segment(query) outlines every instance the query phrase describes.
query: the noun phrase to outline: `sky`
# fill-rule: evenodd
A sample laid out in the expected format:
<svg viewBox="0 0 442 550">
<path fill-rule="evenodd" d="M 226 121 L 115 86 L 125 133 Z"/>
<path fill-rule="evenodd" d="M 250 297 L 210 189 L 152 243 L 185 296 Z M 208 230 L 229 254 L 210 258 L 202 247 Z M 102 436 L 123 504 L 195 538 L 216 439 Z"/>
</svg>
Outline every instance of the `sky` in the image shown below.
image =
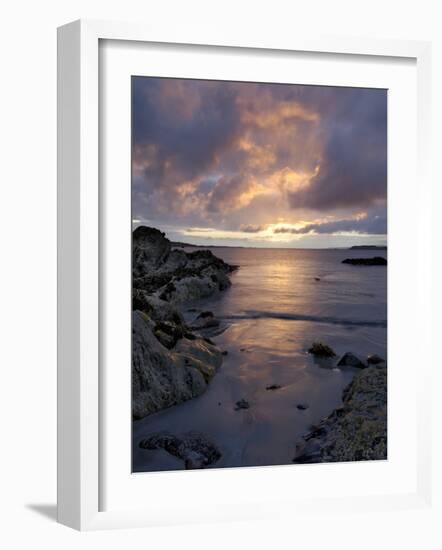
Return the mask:
<svg viewBox="0 0 442 550">
<path fill-rule="evenodd" d="M 133 226 L 147 225 L 161 229 L 170 239 L 199 245 L 313 248 L 340 247 L 364 244 L 386 245 L 387 227 L 387 90 L 281 84 L 253 83 L 138 77 L 132 77 L 132 208 Z"/>
</svg>

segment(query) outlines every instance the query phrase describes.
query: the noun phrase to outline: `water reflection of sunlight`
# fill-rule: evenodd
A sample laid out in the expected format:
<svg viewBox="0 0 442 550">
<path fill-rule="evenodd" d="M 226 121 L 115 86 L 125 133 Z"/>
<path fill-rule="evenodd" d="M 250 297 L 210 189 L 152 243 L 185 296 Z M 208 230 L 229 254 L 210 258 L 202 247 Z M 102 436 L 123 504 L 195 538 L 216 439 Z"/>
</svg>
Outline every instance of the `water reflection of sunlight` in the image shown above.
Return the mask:
<svg viewBox="0 0 442 550">
<path fill-rule="evenodd" d="M 262 264 L 259 270 L 253 273 L 254 285 L 259 292 L 256 301 L 272 311 L 294 312 L 303 311 L 310 314 L 317 305 L 320 289 L 315 278 L 316 274 L 307 269 L 304 261 L 295 261 L 291 258 L 281 258 L 281 251 L 278 251 L 273 260 Z"/>
</svg>

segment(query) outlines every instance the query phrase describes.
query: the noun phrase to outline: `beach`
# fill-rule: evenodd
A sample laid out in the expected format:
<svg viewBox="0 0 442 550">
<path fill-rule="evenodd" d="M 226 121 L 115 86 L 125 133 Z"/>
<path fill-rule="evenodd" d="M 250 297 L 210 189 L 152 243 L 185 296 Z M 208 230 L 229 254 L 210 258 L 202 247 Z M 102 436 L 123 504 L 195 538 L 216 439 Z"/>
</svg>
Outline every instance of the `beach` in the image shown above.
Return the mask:
<svg viewBox="0 0 442 550">
<path fill-rule="evenodd" d="M 220 458 L 206 467 L 258 466 L 292 464 L 300 441 L 316 425 L 342 405 L 343 392 L 362 369 L 350 366 L 336 366 L 340 358 L 348 351 L 365 360 L 369 355 L 387 356 L 387 268 L 380 266 L 355 266 L 341 263 L 348 258 L 373 257 L 372 251 L 327 249 L 321 250 L 234 248 L 217 248 L 211 252 L 227 264 L 240 267 L 229 274 L 231 285 L 219 292 L 180 303 L 180 310 L 186 325 L 191 326 L 202 312 L 210 312 L 217 323 L 199 332 L 223 353 L 222 362 L 204 392 L 195 397 L 133 421 L 133 470 L 137 472 L 182 469 L 186 467 L 182 459 L 161 448 L 147 450 L 139 446 L 142 441 L 157 433 L 189 434 L 194 432 L 204 434 L 219 450 Z M 334 350 L 337 358 L 327 359 L 313 356 L 308 351 L 313 341 L 324 342 Z M 380 250 L 375 255 L 386 257 L 386 250 Z M 183 249 L 193 254 L 197 248 Z M 238 402 L 246 403 L 245 408 L 238 407 Z"/>
</svg>

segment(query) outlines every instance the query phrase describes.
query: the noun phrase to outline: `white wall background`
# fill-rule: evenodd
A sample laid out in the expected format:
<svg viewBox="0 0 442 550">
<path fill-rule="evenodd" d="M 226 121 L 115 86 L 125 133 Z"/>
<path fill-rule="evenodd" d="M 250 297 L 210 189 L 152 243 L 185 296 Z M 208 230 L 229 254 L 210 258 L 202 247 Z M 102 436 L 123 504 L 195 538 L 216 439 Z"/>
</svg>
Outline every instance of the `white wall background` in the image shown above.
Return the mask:
<svg viewBox="0 0 442 550">
<path fill-rule="evenodd" d="M 0 192 L 0 259 L 0 408 L 1 431 L 0 474 L 1 516 L 0 543 L 4 548 L 39 547 L 88 548 L 105 547 L 198 548 L 338 548 L 352 545 L 361 550 L 377 548 L 440 548 L 441 486 L 440 402 L 442 359 L 435 353 L 435 381 L 433 385 L 435 452 L 435 503 L 432 509 L 365 516 L 357 514 L 294 518 L 291 525 L 276 522 L 252 523 L 80 534 L 55 524 L 56 458 L 56 206 L 56 27 L 79 17 L 144 21 L 170 21 L 171 25 L 256 28 L 267 34 L 296 33 L 298 29 L 315 33 L 375 36 L 434 40 L 433 106 L 434 112 L 434 228 L 437 246 L 442 236 L 441 217 L 438 212 L 442 196 L 437 171 L 441 148 L 440 140 L 442 85 L 442 19 L 438 0 L 402 1 L 369 0 L 259 1 L 156 0 L 80 0 L 48 1 L 16 0 L 2 6 L 0 112 Z M 440 243 L 435 249 L 435 281 L 441 281 Z M 441 292 L 437 290 L 435 312 L 439 309 Z M 434 316 L 436 336 L 441 322 Z"/>
</svg>

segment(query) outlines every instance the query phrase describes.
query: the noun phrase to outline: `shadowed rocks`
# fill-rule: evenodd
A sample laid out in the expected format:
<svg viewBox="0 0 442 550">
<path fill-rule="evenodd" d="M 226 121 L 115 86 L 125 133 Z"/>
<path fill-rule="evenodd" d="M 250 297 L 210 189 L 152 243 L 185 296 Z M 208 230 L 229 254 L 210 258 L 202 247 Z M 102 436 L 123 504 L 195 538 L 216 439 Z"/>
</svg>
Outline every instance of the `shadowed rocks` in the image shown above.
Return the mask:
<svg viewBox="0 0 442 550">
<path fill-rule="evenodd" d="M 372 258 L 348 258 L 342 261 L 343 264 L 346 264 L 360 266 L 387 266 L 387 260 L 382 257 L 374 257 Z"/>
<path fill-rule="evenodd" d="M 208 250 L 198 250 L 188 253 L 183 250 L 173 249 L 171 243 L 162 232 L 154 228 L 140 226 L 133 233 L 133 287 L 144 291 L 165 301 L 177 304 L 210 296 L 215 292 L 227 289 L 230 285 L 229 274 L 237 268 L 228 264 Z"/>
<path fill-rule="evenodd" d="M 221 352 L 209 338 L 204 338 L 193 330 L 218 327 L 219 323 L 210 312 L 203 312 L 197 317 L 195 327 L 187 326 L 179 309 L 181 304 L 209 296 L 230 286 L 229 274 L 235 269 L 210 252 L 205 250 L 187 253 L 183 250 L 174 249 L 164 233 L 154 228 L 140 226 L 133 232 L 132 253 L 133 282 L 132 299 L 133 316 L 132 333 L 132 395 L 133 417 L 137 419 L 200 395 L 205 391 L 209 382 L 222 362 Z"/>
<path fill-rule="evenodd" d="M 176 334 L 156 330 L 158 326 L 145 314 L 137 310 L 133 313 L 132 324 L 132 405 L 133 417 L 137 419 L 200 395 L 206 390 L 208 382 L 212 379 L 222 362 L 221 352 L 217 347 L 200 338 L 193 339 L 181 338 L 172 346 Z M 166 325 L 160 325 L 164 329 Z"/>
<path fill-rule="evenodd" d="M 222 456 L 220 451 L 214 443 L 202 433 L 196 432 L 190 432 L 177 436 L 166 432 L 162 432 L 149 437 L 140 441 L 139 447 L 146 450 L 164 449 L 168 453 L 184 462 L 185 469 L 203 469 L 217 462 Z"/>
<path fill-rule="evenodd" d="M 309 353 L 317 357 L 327 358 L 331 358 L 336 356 L 335 352 L 332 349 L 332 348 L 327 345 L 320 342 L 313 342 L 312 346 L 309 348 L 308 353 Z"/>
<path fill-rule="evenodd" d="M 296 446 L 296 453 L 293 463 L 339 462 L 365 460 L 381 460 L 387 458 L 387 366 L 372 366 L 361 371 L 343 391 L 343 405 L 335 410 L 326 418 L 311 429 Z"/>
<path fill-rule="evenodd" d="M 235 404 L 234 410 L 236 411 L 244 409 L 249 409 L 250 407 L 250 405 L 248 401 L 244 399 L 238 400 Z"/>
<path fill-rule="evenodd" d="M 359 368 L 366 368 L 367 365 L 362 362 L 356 355 L 350 352 L 346 352 L 342 357 L 337 364 L 338 367 L 343 366 L 347 366 Z"/>
</svg>

